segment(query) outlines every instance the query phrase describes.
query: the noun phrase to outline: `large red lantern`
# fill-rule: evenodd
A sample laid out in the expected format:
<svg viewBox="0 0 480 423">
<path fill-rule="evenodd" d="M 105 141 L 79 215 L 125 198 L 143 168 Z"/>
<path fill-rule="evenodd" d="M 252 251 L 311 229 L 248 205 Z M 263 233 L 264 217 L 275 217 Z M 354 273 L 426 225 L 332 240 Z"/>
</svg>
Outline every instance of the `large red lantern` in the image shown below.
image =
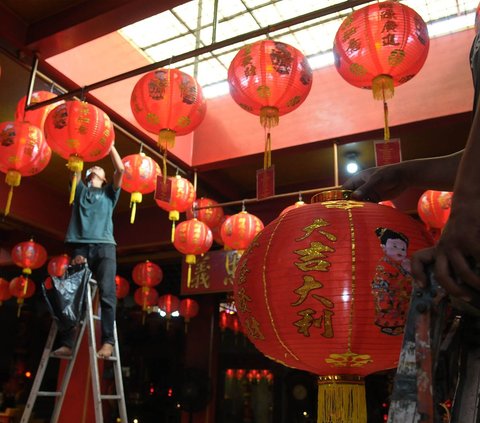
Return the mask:
<svg viewBox="0 0 480 423">
<path fill-rule="evenodd" d="M 346 200 L 337 200 L 341 195 L 334 194 L 330 200 L 297 208 L 279 217 L 264 228 L 240 259 L 234 280 L 235 302 L 243 331 L 263 354 L 288 366 L 320 374 L 318 422 L 367 422 L 362 377 L 374 372 L 395 367 L 399 353 L 413 279 L 410 273 L 409 256 L 417 250 L 431 245 L 431 238 L 420 223 L 394 209 L 373 204 Z M 357 410 L 353 415 L 344 410 Z"/>
<path fill-rule="evenodd" d="M 142 311 L 147 311 L 151 307 L 155 306 L 158 301 L 158 292 L 153 288 L 145 286 L 144 287 L 140 287 L 135 290 L 134 297 L 135 302 L 142 307 Z"/>
<path fill-rule="evenodd" d="M 17 316 L 20 316 L 21 310 L 25 300 L 33 296 L 36 290 L 35 283 L 27 276 L 22 275 L 13 279 L 12 280 L 9 285 L 9 288 L 11 295 L 16 297 L 18 306 L 17 312 Z"/>
<path fill-rule="evenodd" d="M 135 283 L 140 286 L 145 287 L 152 287 L 158 285 L 162 281 L 163 277 L 163 272 L 161 268 L 156 264 L 147 260 L 145 262 L 139 263 L 135 266 L 132 272 L 132 277 Z"/>
<path fill-rule="evenodd" d="M 128 294 L 129 293 L 130 285 L 128 281 L 124 278 L 118 275 L 115 276 L 116 292 L 116 297 L 119 299 L 125 298 Z"/>
<path fill-rule="evenodd" d="M 203 96 L 201 87 L 193 77 L 177 69 L 166 69 L 162 68 L 148 73 L 142 76 L 133 89 L 130 102 L 133 115 L 142 128 L 150 132 L 158 135 L 158 145 L 162 148 L 173 148 L 176 135 L 186 135 L 193 131 L 204 119 L 206 112 L 206 102 Z"/>
<path fill-rule="evenodd" d="M 250 113 L 260 116 L 260 122 L 264 128 L 269 129 L 279 124 L 279 116 L 287 114 L 300 106 L 309 94 L 312 84 L 312 71 L 305 56 L 299 50 L 285 43 L 271 40 L 263 40 L 242 47 L 231 62 L 228 72 L 228 78 L 230 93 L 235 102 L 243 109 Z M 267 133 L 266 140 L 264 167 L 267 168 L 271 166 L 270 137 Z"/>
<path fill-rule="evenodd" d="M 35 125 L 43 131 L 45 121 L 48 114 L 56 107 L 64 102 L 63 100 L 32 110 L 25 111 L 26 101 L 26 96 L 23 96 L 17 104 L 15 115 L 15 121 L 26 121 L 33 125 Z M 36 91 L 31 94 L 30 105 L 33 105 L 57 97 L 57 95 L 48 91 Z"/>
<path fill-rule="evenodd" d="M 263 222 L 257 217 L 245 211 L 239 213 L 229 217 L 222 225 L 221 230 L 221 237 L 224 243 L 224 246 L 233 250 L 237 250 L 241 254 L 249 245 L 255 237 L 264 227 Z"/>
<path fill-rule="evenodd" d="M 82 171 L 84 161 L 89 162 L 98 161 L 109 153 L 115 137 L 113 125 L 107 114 L 97 107 L 86 102 L 75 100 L 69 100 L 53 109 L 46 118 L 44 126 L 46 138 L 52 150 L 68 161 L 67 167 L 74 173 L 70 198 L 70 204 L 73 203 L 76 186 L 76 174 Z"/>
<path fill-rule="evenodd" d="M 175 177 L 171 177 L 171 193 L 169 202 L 163 201 L 158 199 L 154 199 L 159 207 L 169 212 L 169 218 L 172 222 L 172 243 L 174 240 L 175 222 L 179 220 L 179 216 L 180 212 L 184 212 L 190 210 L 196 198 L 196 194 L 195 189 L 192 183 L 186 179 L 176 175 Z"/>
<path fill-rule="evenodd" d="M 174 247 L 181 253 L 186 255 L 186 263 L 188 264 L 187 285 L 189 288 L 191 279 L 191 266 L 196 263 L 196 255 L 203 254 L 209 250 L 213 242 L 212 232 L 206 224 L 195 218 L 181 222 L 176 228 L 175 233 Z"/>
<path fill-rule="evenodd" d="M 50 259 L 47 266 L 47 270 L 50 276 L 61 277 L 63 276 L 66 270 L 70 263 L 70 258 L 66 253 L 61 255 L 55 256 Z"/>
<path fill-rule="evenodd" d="M 223 209 L 219 207 L 217 202 L 209 198 L 201 197 L 195 201 L 194 206 L 196 208 L 195 213 L 192 209 L 188 209 L 186 212 L 187 219 L 191 219 L 195 217 L 200 221 L 206 224 L 210 229 L 220 224 L 221 221 L 224 214 Z"/>
<path fill-rule="evenodd" d="M 6 280 L 2 278 L 0 278 L 0 306 L 2 305 L 4 301 L 6 301 L 12 297 L 12 295 L 10 291 L 9 286 L 10 283 Z"/>
<path fill-rule="evenodd" d="M 385 118 L 385 140 L 389 139 L 387 100 L 393 97 L 395 87 L 412 79 L 421 69 L 426 59 L 429 49 L 429 39 L 427 26 L 423 19 L 411 8 L 397 1 L 383 1 L 366 6 L 351 13 L 343 22 L 336 34 L 333 49 L 336 67 L 341 76 L 349 83 L 360 88 L 372 89 L 374 98 L 384 102 Z"/>
<path fill-rule="evenodd" d="M 142 153 L 125 156 L 122 160 L 125 170 L 122 182 L 122 189 L 123 189 L 131 194 L 130 205 L 132 209 L 130 223 L 134 223 L 136 210 L 136 204 L 142 202 L 142 195 L 155 191 L 157 180 L 157 176 L 161 175 L 160 167 L 154 160 Z"/>
<path fill-rule="evenodd" d="M 6 174 L 5 181 L 10 188 L 5 209 L 5 215 L 9 214 L 13 192 L 13 188 L 19 186 L 21 181 L 21 176 L 32 176 L 42 171 L 49 163 L 51 156 L 51 150 L 46 141 L 40 128 L 27 122 L 6 122 L 0 123 L 0 171 Z"/>
<path fill-rule="evenodd" d="M 427 190 L 420 196 L 417 208 L 419 216 L 428 228 L 442 229 L 448 221 L 450 215 L 453 192 L 441 191 Z"/>
<path fill-rule="evenodd" d="M 17 266 L 21 267 L 24 274 L 29 276 L 32 272 L 32 269 L 37 269 L 44 265 L 47 259 L 47 252 L 43 246 L 35 242 L 31 238 L 31 240 L 19 243 L 15 245 L 12 249 L 11 254 L 12 260 Z"/>
<path fill-rule="evenodd" d="M 180 301 L 179 310 L 179 314 L 184 318 L 186 325 L 192 318 L 196 317 L 199 311 L 199 306 L 198 302 L 193 299 L 189 298 L 185 298 Z"/>
</svg>

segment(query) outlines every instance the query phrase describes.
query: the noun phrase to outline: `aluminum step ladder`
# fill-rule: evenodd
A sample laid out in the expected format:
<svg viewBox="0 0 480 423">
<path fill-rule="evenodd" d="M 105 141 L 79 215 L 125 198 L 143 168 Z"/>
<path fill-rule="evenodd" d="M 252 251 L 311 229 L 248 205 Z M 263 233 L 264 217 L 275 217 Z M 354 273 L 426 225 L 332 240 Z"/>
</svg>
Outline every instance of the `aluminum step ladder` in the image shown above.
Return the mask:
<svg viewBox="0 0 480 423">
<path fill-rule="evenodd" d="M 58 328 L 57 323 L 53 320 L 36 375 L 20 423 L 29 423 L 33 408 L 38 397 L 55 397 L 56 401 L 50 422 L 56 423 L 60 415 L 64 398 L 68 387 L 75 363 L 85 331 L 87 331 L 89 350 L 91 378 L 96 423 L 103 423 L 102 400 L 116 400 L 118 404 L 118 410 L 121 423 L 127 423 L 127 416 L 121 369 L 116 323 L 114 323 L 114 338 L 115 344 L 111 358 L 98 358 L 95 334 L 95 321 L 101 318 L 93 313 L 93 300 L 97 292 L 97 282 L 90 278 L 89 284 L 91 289 L 86 289 L 86 302 L 85 319 L 80 323 L 79 332 L 71 356 L 55 356 L 52 351 Z M 42 391 L 41 386 L 50 358 L 68 360 L 59 391 Z M 116 395 L 103 395 L 101 391 L 98 363 L 99 359 L 112 362 L 114 373 Z"/>
</svg>

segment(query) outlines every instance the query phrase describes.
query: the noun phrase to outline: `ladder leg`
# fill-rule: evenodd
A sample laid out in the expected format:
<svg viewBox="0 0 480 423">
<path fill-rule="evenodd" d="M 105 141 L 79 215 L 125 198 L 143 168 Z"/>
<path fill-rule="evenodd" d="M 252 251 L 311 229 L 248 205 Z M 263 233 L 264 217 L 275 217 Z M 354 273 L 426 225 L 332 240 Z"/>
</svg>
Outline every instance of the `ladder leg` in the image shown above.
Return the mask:
<svg viewBox="0 0 480 423">
<path fill-rule="evenodd" d="M 114 366 L 114 372 L 115 380 L 116 392 L 119 397 L 118 403 L 119 415 L 122 423 L 128 423 L 123 384 L 121 364 L 117 333 L 116 322 L 114 324 L 114 337 L 115 343 L 114 348 L 114 352 L 116 359 L 113 364 Z"/>
</svg>

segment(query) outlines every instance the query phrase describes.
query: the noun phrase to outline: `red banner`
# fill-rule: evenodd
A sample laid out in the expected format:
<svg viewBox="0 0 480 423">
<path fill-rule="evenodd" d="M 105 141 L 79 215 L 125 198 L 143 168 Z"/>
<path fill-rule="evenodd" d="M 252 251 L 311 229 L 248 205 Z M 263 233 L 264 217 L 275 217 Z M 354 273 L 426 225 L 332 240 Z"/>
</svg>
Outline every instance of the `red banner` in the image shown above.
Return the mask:
<svg viewBox="0 0 480 423">
<path fill-rule="evenodd" d="M 388 141 L 374 141 L 375 153 L 375 158 L 376 166 L 382 166 L 390 164 L 398 163 L 402 161 L 401 152 L 401 146 L 400 139 L 391 139 Z"/>
<path fill-rule="evenodd" d="M 192 266 L 190 287 L 187 287 L 187 272 L 188 266 L 184 261 L 182 269 L 181 295 L 189 295 L 213 293 L 224 292 L 229 292 L 233 291 L 233 282 L 234 274 L 238 261 L 240 257 L 236 251 L 215 250 L 217 251 L 210 251 L 202 256 L 197 256 L 197 260 L 196 264 Z"/>
</svg>

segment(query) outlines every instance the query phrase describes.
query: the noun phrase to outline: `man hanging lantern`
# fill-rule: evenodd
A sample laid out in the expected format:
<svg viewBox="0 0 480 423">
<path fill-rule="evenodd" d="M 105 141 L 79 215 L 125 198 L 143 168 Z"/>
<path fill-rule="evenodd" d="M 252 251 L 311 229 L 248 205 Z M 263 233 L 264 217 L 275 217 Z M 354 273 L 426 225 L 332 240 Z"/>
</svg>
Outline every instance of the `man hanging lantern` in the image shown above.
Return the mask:
<svg viewBox="0 0 480 423">
<path fill-rule="evenodd" d="M 221 232 L 221 237 L 225 247 L 236 251 L 240 256 L 243 252 L 250 244 L 255 237 L 264 227 L 263 222 L 257 217 L 243 210 L 241 212 L 229 217 L 222 225 Z"/>
<path fill-rule="evenodd" d="M 243 109 L 250 113 L 260 116 L 260 123 L 266 130 L 264 164 L 265 169 L 271 166 L 271 150 L 270 129 L 278 125 L 280 116 L 287 114 L 300 106 L 309 94 L 312 84 L 312 71 L 305 56 L 299 50 L 285 43 L 271 40 L 263 40 L 248 45 L 241 48 L 232 61 L 228 70 L 228 80 L 230 93 L 234 101 Z"/>
<path fill-rule="evenodd" d="M 191 319 L 197 316 L 199 311 L 199 306 L 198 302 L 193 299 L 189 298 L 185 298 L 180 301 L 179 310 L 179 314 L 184 318 L 185 326 L 185 333 L 187 333 L 187 329 L 188 325 Z"/>
<path fill-rule="evenodd" d="M 366 6 L 353 12 L 344 20 L 335 37 L 333 49 L 336 67 L 341 76 L 352 85 L 361 88 L 371 89 L 375 99 L 384 101 L 384 140 L 390 140 L 390 134 L 388 123 L 388 108 L 387 101 L 394 96 L 394 87 L 402 84 L 413 78 L 423 66 L 429 51 L 429 39 L 427 26 L 423 19 L 413 9 L 397 1 L 383 1 Z"/>
<path fill-rule="evenodd" d="M 9 215 L 13 193 L 13 188 L 19 186 L 21 181 L 21 176 L 31 176 L 43 171 L 51 159 L 51 150 L 46 142 L 42 131 L 38 127 L 27 122 L 4 122 L 0 124 L 0 171 L 6 174 L 5 181 L 10 187 L 5 208 L 5 215 Z"/>
<path fill-rule="evenodd" d="M 122 159 L 125 169 L 122 185 L 122 189 L 130 193 L 131 193 L 130 206 L 132 210 L 131 213 L 130 223 L 134 223 L 136 211 L 136 204 L 142 202 L 142 195 L 155 191 L 157 180 L 157 176 L 161 175 L 160 167 L 153 159 L 142 153 L 129 155 Z"/>
<path fill-rule="evenodd" d="M 74 173 L 69 201 L 72 205 L 75 196 L 76 184 L 76 174 L 82 171 L 84 162 L 96 162 L 108 154 L 114 141 L 114 127 L 107 114 L 97 107 L 86 102 L 75 100 L 69 100 L 53 109 L 48 115 L 44 124 L 46 139 L 52 150 L 68 161 L 67 167 Z"/>
<path fill-rule="evenodd" d="M 171 193 L 169 202 L 163 201 L 159 199 L 154 199 L 159 207 L 169 212 L 169 218 L 172 222 L 172 229 L 171 240 L 174 241 L 175 223 L 180 219 L 180 212 L 184 212 L 191 209 L 196 197 L 195 189 L 192 183 L 186 179 L 176 175 L 175 177 L 171 177 Z"/>
<path fill-rule="evenodd" d="M 423 222 L 424 222 L 428 229 L 432 228 L 437 229 L 443 229 L 449 218 L 450 215 L 453 192 L 443 191 L 427 190 L 420 196 L 417 208 L 419 216 Z"/>
<path fill-rule="evenodd" d="M 221 221 L 224 214 L 223 209 L 219 207 L 217 202 L 209 198 L 201 197 L 194 202 L 194 208 L 197 210 L 188 209 L 186 212 L 187 219 L 191 219 L 195 217 L 200 221 L 206 224 L 210 229 L 220 224 Z"/>
<path fill-rule="evenodd" d="M 412 282 L 408 258 L 415 250 L 431 246 L 431 238 L 418 222 L 394 209 L 375 204 L 344 200 L 342 192 L 326 201 L 303 206 L 282 215 L 265 227 L 240 259 L 234 279 L 235 302 L 244 332 L 263 354 L 285 365 L 315 373 L 320 375 L 318 422 L 367 422 L 362 377 L 370 373 L 395 367 L 399 355 Z"/>
<path fill-rule="evenodd" d="M 148 73 L 142 76 L 133 89 L 130 103 L 132 112 L 139 125 L 147 131 L 158 135 L 158 147 L 164 150 L 163 173 L 165 179 L 167 176 L 166 161 L 167 149 L 174 147 L 175 137 L 189 134 L 200 125 L 206 115 L 206 102 L 203 96 L 201 87 L 193 77 L 177 69 L 165 69 L 161 68 Z"/>
<path fill-rule="evenodd" d="M 50 259 L 47 266 L 47 271 L 50 276 L 61 277 L 63 276 L 67 268 L 70 264 L 70 257 L 66 253 L 61 255 L 55 256 Z"/>
<path fill-rule="evenodd" d="M 181 253 L 186 255 L 186 263 L 188 264 L 187 283 L 187 287 L 190 287 L 191 277 L 191 266 L 196 263 L 196 255 L 200 255 L 206 253 L 210 248 L 213 242 L 212 232 L 206 224 L 195 218 L 181 222 L 176 228 L 175 233 L 174 247 Z"/>
<path fill-rule="evenodd" d="M 32 110 L 25 111 L 26 101 L 26 95 L 18 101 L 15 113 L 15 121 L 26 121 L 33 125 L 35 125 L 43 131 L 44 127 L 44 123 L 49 112 L 64 102 L 63 100 Z M 48 91 L 34 91 L 31 96 L 30 105 L 31 105 L 55 98 L 57 95 Z"/>
<path fill-rule="evenodd" d="M 129 292 L 130 286 L 129 282 L 124 278 L 118 275 L 115 276 L 116 292 L 116 296 L 118 299 L 122 299 L 126 297 L 127 296 Z"/>
<path fill-rule="evenodd" d="M 13 279 L 12 280 L 9 285 L 11 295 L 16 297 L 18 306 L 17 311 L 17 317 L 19 317 L 25 300 L 33 296 L 36 290 L 35 283 L 26 276 L 22 275 Z"/>
<path fill-rule="evenodd" d="M 9 300 L 12 296 L 11 291 L 10 293 L 9 285 L 10 283 L 6 280 L 0 277 L 0 306 L 4 303 L 2 302 Z"/>
</svg>

